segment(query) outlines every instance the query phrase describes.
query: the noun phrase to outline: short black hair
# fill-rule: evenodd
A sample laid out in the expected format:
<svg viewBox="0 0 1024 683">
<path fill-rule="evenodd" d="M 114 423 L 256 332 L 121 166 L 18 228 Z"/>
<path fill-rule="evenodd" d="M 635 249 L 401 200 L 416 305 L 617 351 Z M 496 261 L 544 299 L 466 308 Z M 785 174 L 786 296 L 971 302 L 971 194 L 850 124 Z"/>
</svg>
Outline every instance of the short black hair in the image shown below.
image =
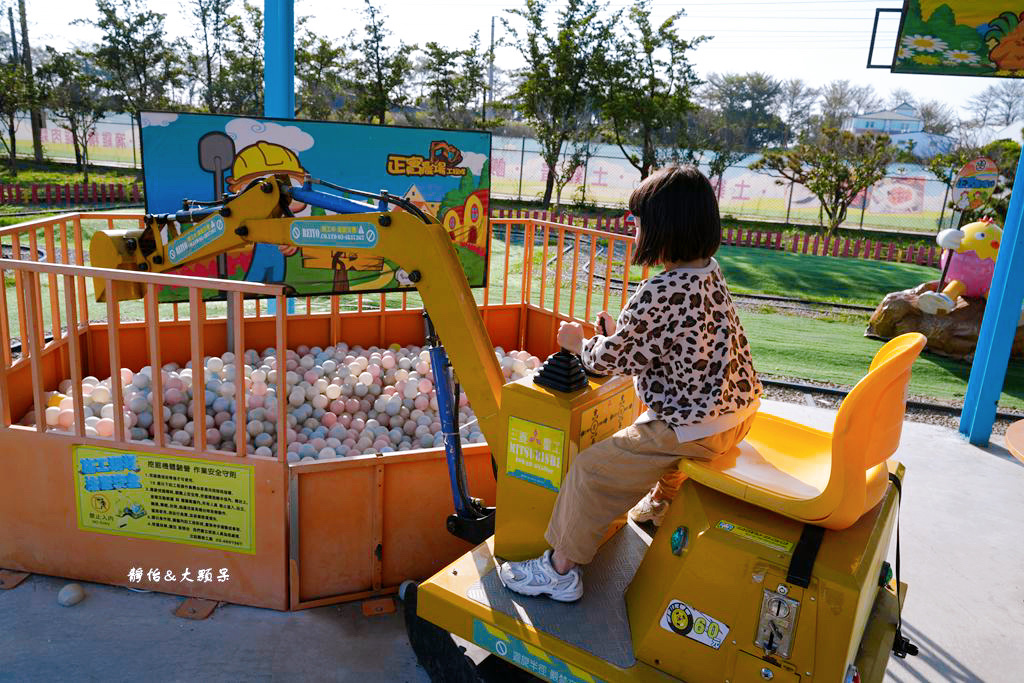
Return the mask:
<svg viewBox="0 0 1024 683">
<path fill-rule="evenodd" d="M 693 165 L 674 165 L 659 170 L 643 180 L 630 196 L 629 209 L 639 220 L 639 237 L 633 257 L 633 264 L 653 266 L 662 261 L 691 261 L 714 256 L 721 241 L 721 223 L 716 195 L 708 179 Z"/>
</svg>

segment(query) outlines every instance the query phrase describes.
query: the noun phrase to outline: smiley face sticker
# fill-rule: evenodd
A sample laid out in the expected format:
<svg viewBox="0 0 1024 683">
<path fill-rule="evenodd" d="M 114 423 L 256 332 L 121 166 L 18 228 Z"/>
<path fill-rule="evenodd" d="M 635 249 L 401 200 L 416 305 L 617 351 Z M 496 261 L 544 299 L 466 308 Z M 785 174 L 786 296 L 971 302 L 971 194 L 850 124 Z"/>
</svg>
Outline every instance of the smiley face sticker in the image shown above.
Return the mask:
<svg viewBox="0 0 1024 683">
<path fill-rule="evenodd" d="M 725 624 L 681 601 L 671 600 L 666 608 L 659 624 L 667 630 L 677 635 L 691 639 L 714 649 L 719 649 L 729 631 L 729 627 Z"/>
</svg>

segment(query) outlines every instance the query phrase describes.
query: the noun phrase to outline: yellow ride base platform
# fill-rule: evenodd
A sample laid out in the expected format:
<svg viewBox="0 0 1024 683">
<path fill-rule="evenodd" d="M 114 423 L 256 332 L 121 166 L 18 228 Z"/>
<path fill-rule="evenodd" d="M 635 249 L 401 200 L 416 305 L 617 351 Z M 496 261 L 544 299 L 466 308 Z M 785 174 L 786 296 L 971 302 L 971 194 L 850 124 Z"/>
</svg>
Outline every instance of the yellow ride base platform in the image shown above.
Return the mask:
<svg viewBox="0 0 1024 683">
<path fill-rule="evenodd" d="M 878 577 L 892 530 L 897 496 L 891 489 L 881 503 L 847 531 L 826 531 L 808 588 L 787 584 L 787 566 L 803 525 L 687 481 L 654 539 L 631 524 L 613 535 L 584 572 L 585 597 L 578 603 L 566 604 L 511 594 L 496 581 L 492 537 L 418 587 L 416 615 L 546 680 L 555 682 L 648 681 L 842 681 L 850 663 L 855 663 L 864 683 L 882 680 L 895 632 L 898 610 L 894 583 L 879 587 Z M 794 607 L 795 630 L 786 651 L 769 655 L 756 643 L 763 598 L 784 584 Z M 671 632 L 663 618 L 677 604 L 685 604 L 689 628 Z M 690 539 L 678 556 L 669 547 L 673 530 L 687 526 Z"/>
</svg>

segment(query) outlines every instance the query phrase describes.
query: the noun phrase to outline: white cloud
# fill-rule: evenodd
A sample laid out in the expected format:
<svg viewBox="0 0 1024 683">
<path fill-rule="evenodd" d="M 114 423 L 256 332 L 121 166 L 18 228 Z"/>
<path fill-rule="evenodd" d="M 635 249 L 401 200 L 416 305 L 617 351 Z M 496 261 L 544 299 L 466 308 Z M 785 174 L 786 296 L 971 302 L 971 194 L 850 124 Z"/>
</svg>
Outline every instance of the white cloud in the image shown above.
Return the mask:
<svg viewBox="0 0 1024 683">
<path fill-rule="evenodd" d="M 479 175 L 482 169 L 484 162 L 487 161 L 487 156 L 483 154 L 463 151 L 463 157 L 462 161 L 458 166 L 468 168 L 476 175 Z"/>
<path fill-rule="evenodd" d="M 234 140 L 236 149 L 241 149 L 259 141 L 264 141 L 280 145 L 297 153 L 311 148 L 314 144 L 313 137 L 296 126 L 286 126 L 271 122 L 263 122 L 247 118 L 239 118 L 230 120 L 225 127 L 227 134 Z"/>
<path fill-rule="evenodd" d="M 178 119 L 178 113 L 143 113 L 141 116 L 141 126 L 146 127 L 153 126 L 164 127 Z"/>
</svg>

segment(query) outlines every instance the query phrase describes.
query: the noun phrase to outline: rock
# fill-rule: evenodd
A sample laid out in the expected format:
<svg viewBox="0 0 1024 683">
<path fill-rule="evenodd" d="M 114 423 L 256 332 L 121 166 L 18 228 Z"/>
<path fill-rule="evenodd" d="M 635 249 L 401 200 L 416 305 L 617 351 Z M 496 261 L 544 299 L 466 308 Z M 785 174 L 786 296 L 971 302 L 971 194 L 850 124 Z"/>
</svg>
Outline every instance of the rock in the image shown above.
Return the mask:
<svg viewBox="0 0 1024 683">
<path fill-rule="evenodd" d="M 928 338 L 926 349 L 936 354 L 963 360 L 972 360 L 977 343 L 986 302 L 980 298 L 959 298 L 953 311 L 947 314 L 929 315 L 917 309 L 917 297 L 927 291 L 935 291 L 938 281 L 932 281 L 911 289 L 887 294 L 871 316 L 865 336 L 888 339 L 910 332 L 920 332 Z M 1014 357 L 1024 357 L 1024 327 L 1019 327 L 1010 353 Z"/>
<path fill-rule="evenodd" d="M 71 583 L 66 585 L 59 591 L 57 599 L 59 604 L 66 607 L 72 606 L 84 600 L 85 594 L 83 587 L 77 583 Z"/>
</svg>

